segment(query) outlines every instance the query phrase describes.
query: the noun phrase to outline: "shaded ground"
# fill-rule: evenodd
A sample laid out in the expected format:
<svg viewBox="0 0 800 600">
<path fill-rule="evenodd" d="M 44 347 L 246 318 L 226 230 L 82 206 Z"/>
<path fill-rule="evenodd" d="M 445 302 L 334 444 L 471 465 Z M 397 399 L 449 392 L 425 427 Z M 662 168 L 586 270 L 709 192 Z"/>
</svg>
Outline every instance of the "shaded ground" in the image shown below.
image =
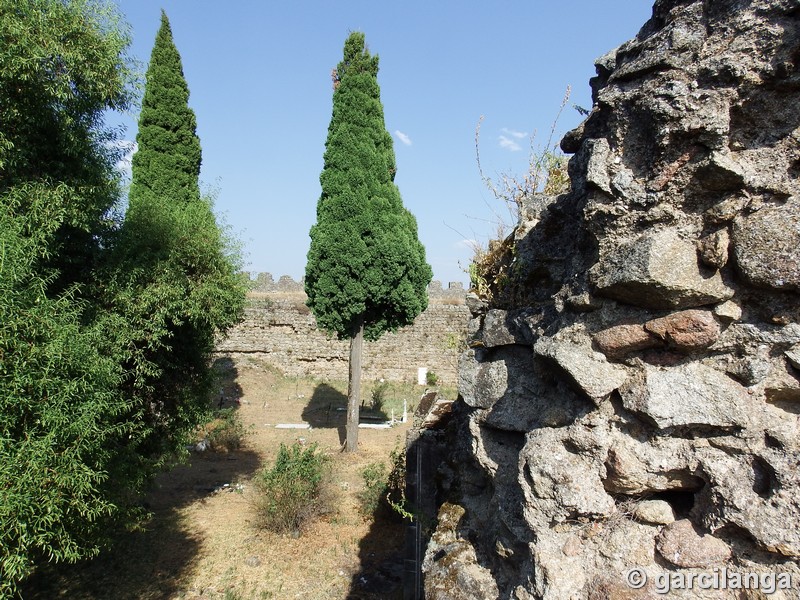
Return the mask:
<svg viewBox="0 0 800 600">
<path fill-rule="evenodd" d="M 235 405 L 250 432 L 242 449 L 226 453 L 192 453 L 191 464 L 162 475 L 148 501 L 154 516 L 143 531 L 122 535 L 113 551 L 91 561 L 40 574 L 25 587 L 24 599 L 76 598 L 99 599 L 290 599 L 401 598 L 403 531 L 401 524 L 361 517 L 355 494 L 363 488 L 362 469 L 372 462 L 389 463 L 389 453 L 405 439 L 406 424 L 387 430 L 360 429 L 358 455 L 340 453 L 340 433 L 344 424 L 344 414 L 333 409 L 346 403 L 343 383 L 329 385 L 309 380 L 284 378 L 248 357 L 226 363 L 225 405 Z M 308 526 L 300 536 L 282 536 L 257 529 L 254 501 L 258 492 L 251 483 L 252 475 L 264 465 L 272 464 L 281 443 L 292 443 L 298 439 L 317 444 L 332 455 L 332 486 L 336 500 L 334 512 Z M 299 423 L 305 420 L 315 425 L 311 430 L 274 429 L 277 423 Z M 405 393 L 418 395 L 421 391 L 411 386 Z"/>
</svg>

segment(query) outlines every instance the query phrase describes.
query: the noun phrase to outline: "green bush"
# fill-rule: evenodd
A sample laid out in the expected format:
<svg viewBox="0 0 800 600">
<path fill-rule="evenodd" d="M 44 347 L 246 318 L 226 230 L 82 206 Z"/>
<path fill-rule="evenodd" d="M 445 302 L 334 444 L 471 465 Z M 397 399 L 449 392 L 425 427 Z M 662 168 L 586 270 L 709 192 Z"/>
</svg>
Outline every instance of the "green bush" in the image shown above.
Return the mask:
<svg viewBox="0 0 800 600">
<path fill-rule="evenodd" d="M 237 450 L 242 446 L 244 439 L 249 433 L 247 429 L 242 422 L 237 409 L 233 407 L 229 407 L 218 410 L 216 414 L 216 418 L 209 424 L 208 439 L 211 448 L 215 451 L 230 451 Z"/>
<path fill-rule="evenodd" d="M 360 506 L 360 511 L 364 517 L 369 517 L 377 514 L 385 500 L 387 489 L 387 475 L 386 466 L 380 462 L 374 462 L 369 464 L 362 470 L 361 475 L 364 482 L 364 487 L 357 495 Z"/>
<path fill-rule="evenodd" d="M 391 509 L 390 514 L 396 518 L 414 520 L 414 516 L 411 505 L 406 497 L 406 446 L 400 443 L 399 438 L 397 444 L 391 453 L 390 458 L 391 471 L 389 472 L 386 484 L 386 503 Z"/>
<path fill-rule="evenodd" d="M 410 511 L 410 507 L 405 496 L 406 478 L 406 452 L 405 447 L 399 443 L 391 453 L 389 458 L 390 466 L 388 472 L 386 465 L 380 462 L 374 462 L 369 464 L 362 470 L 361 475 L 364 482 L 364 487 L 357 495 L 363 517 L 381 517 L 389 519 L 408 519 L 413 520 L 414 516 Z"/>
<path fill-rule="evenodd" d="M 274 466 L 257 473 L 256 484 L 262 493 L 257 501 L 257 510 L 261 527 L 281 533 L 300 530 L 307 521 L 330 510 L 330 501 L 326 487 L 326 480 L 329 458 L 318 450 L 317 443 L 307 447 L 295 442 L 291 447 L 281 444 Z"/>
<path fill-rule="evenodd" d="M 426 379 L 427 385 L 431 386 L 435 386 L 438 382 L 439 378 L 438 377 L 433 371 L 428 371 L 426 375 Z"/>
<path fill-rule="evenodd" d="M 371 390 L 371 397 L 370 408 L 375 411 L 380 412 L 382 411 L 386 402 L 388 396 L 390 385 L 388 381 L 381 381 Z"/>
</svg>

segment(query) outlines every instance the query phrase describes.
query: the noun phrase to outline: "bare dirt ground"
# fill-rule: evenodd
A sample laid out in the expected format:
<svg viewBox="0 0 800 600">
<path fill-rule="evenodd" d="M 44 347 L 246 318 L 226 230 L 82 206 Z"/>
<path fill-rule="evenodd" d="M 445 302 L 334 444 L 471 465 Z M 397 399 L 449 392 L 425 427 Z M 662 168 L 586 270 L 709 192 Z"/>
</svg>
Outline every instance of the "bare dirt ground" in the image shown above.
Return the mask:
<svg viewBox="0 0 800 600">
<path fill-rule="evenodd" d="M 344 414 L 334 408 L 346 404 L 342 385 L 283 377 L 248 357 L 233 360 L 222 358 L 226 404 L 237 406 L 243 423 L 251 430 L 240 450 L 229 452 L 192 452 L 189 463 L 161 476 L 147 500 L 153 516 L 142 531 L 122 535 L 113 549 L 92 561 L 63 567 L 36 575 L 24 590 L 24 598 L 148 599 L 228 600 L 265 598 L 323 600 L 382 598 L 388 600 L 402 597 L 403 524 L 361 516 L 355 494 L 363 488 L 362 469 L 376 460 L 389 465 L 389 453 L 405 440 L 406 424 L 387 430 L 360 429 L 358 454 L 343 454 L 339 450 L 344 431 Z M 335 496 L 334 511 L 316 520 L 298 534 L 278 535 L 259 528 L 254 502 L 259 493 L 251 478 L 261 468 L 272 465 L 281 443 L 291 444 L 301 438 L 308 444 L 316 443 L 331 456 L 331 487 Z M 312 430 L 275 429 L 277 423 L 296 423 L 311 422 Z M 410 403 L 414 403 L 422 390 L 406 385 Z"/>
</svg>

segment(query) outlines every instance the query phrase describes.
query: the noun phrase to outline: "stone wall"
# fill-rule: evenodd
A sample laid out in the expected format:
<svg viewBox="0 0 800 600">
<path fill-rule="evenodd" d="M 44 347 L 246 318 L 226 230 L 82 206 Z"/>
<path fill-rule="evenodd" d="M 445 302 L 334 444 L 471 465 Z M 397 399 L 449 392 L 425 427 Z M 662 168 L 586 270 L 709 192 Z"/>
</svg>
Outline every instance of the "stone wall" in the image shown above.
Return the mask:
<svg viewBox="0 0 800 600">
<path fill-rule="evenodd" d="M 346 380 L 348 373 L 349 342 L 329 337 L 317 329 L 313 315 L 305 304 L 306 298 L 302 283 L 283 275 L 276 283 L 269 273 L 256 275 L 253 291 L 249 294 L 244 321 L 218 342 L 217 351 L 231 354 L 244 353 L 256 355 L 290 376 L 312 376 L 325 379 Z M 455 385 L 458 356 L 469 314 L 464 302 L 465 293 L 461 284 L 450 284 L 446 290 L 436 281 L 429 287 L 430 297 L 428 309 L 418 316 L 414 324 L 395 333 L 387 333 L 376 342 L 364 342 L 363 375 L 365 379 L 417 382 L 418 368 L 426 368 L 437 375 L 444 384 Z"/>
<path fill-rule="evenodd" d="M 525 199 L 518 225 L 497 264 L 513 277 L 494 287 L 486 298 L 466 298 L 472 312 L 469 346 L 460 359 L 459 395 L 442 442 L 447 458 L 436 474 L 438 517 L 422 564 L 426 599 L 499 598 L 505 599 L 798 598 L 800 547 L 800 65 L 800 6 L 796 0 L 659 0 L 638 36 L 598 60 L 592 85 L 594 106 L 587 120 L 561 142 L 570 154 L 571 193 Z M 747 589 L 726 576 L 757 574 L 760 583 Z"/>
</svg>

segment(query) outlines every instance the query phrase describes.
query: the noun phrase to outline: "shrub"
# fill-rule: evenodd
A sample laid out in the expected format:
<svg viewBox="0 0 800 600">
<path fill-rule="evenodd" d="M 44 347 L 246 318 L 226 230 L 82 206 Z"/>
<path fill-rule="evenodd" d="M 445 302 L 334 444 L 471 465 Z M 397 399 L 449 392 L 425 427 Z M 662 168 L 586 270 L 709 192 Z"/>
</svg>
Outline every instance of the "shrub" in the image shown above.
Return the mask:
<svg viewBox="0 0 800 600">
<path fill-rule="evenodd" d="M 406 481 L 406 449 L 399 442 L 390 455 L 390 472 L 382 462 L 371 463 L 365 467 L 361 473 L 364 484 L 363 490 L 357 494 L 361 512 L 364 517 L 374 516 L 397 520 L 402 519 L 414 520 L 414 515 L 410 512 L 405 493 Z"/>
<path fill-rule="evenodd" d="M 230 451 L 237 450 L 241 447 L 248 432 L 241 420 L 238 411 L 233 407 L 218 410 L 215 419 L 209 424 L 208 439 L 211 448 L 215 451 Z"/>
<path fill-rule="evenodd" d="M 281 444 L 274 466 L 257 474 L 256 483 L 262 493 L 256 504 L 261 526 L 272 531 L 280 533 L 300 530 L 307 521 L 316 516 L 328 512 L 330 502 L 325 489 L 325 479 L 329 457 L 319 452 L 316 443 L 307 447 L 295 442 L 291 447 Z"/>
<path fill-rule="evenodd" d="M 387 381 L 382 381 L 372 388 L 371 397 L 370 408 L 375 411 L 382 411 L 387 399 L 390 385 Z"/>
<path fill-rule="evenodd" d="M 377 514 L 379 509 L 385 500 L 387 488 L 387 477 L 386 466 L 381 462 L 374 462 L 369 464 L 362 470 L 361 475 L 364 482 L 364 487 L 357 495 L 360 506 L 360 511 L 364 517 L 369 517 Z"/>
<path fill-rule="evenodd" d="M 399 438 L 397 444 L 391 453 L 390 458 L 391 470 L 388 476 L 386 484 L 386 502 L 392 510 L 391 514 L 404 519 L 408 519 L 413 521 L 415 517 L 406 496 L 406 446 L 400 443 Z"/>
<path fill-rule="evenodd" d="M 427 385 L 431 386 L 435 386 L 436 385 L 438 381 L 438 377 L 434 372 L 430 371 L 428 371 L 426 375 L 426 379 Z"/>
</svg>

